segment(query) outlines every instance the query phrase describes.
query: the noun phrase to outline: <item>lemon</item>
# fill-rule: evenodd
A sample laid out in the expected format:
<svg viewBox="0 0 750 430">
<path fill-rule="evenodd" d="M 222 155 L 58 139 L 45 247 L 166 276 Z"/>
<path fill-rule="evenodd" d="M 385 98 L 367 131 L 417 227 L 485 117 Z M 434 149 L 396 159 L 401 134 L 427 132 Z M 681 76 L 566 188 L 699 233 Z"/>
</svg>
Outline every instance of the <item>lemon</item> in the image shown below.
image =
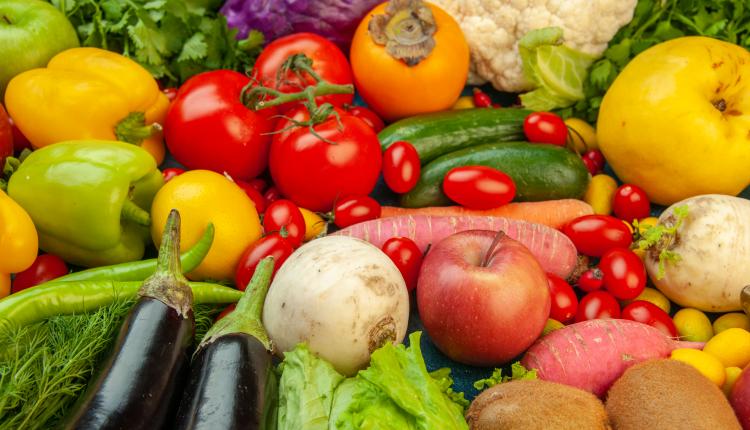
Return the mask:
<svg viewBox="0 0 750 430">
<path fill-rule="evenodd" d="M 720 387 L 724 384 L 726 377 L 725 368 L 717 358 L 703 351 L 686 348 L 680 348 L 672 351 L 670 358 L 679 361 L 683 362 L 693 367 L 710 380 Z"/>
<path fill-rule="evenodd" d="M 541 336 L 544 336 L 555 330 L 561 329 L 562 328 L 566 326 L 562 323 L 554 319 L 548 319 L 545 325 Z"/>
<path fill-rule="evenodd" d="M 725 314 L 716 319 L 713 324 L 714 333 L 718 334 L 730 328 L 740 328 L 746 330 L 750 330 L 750 318 L 744 313 L 735 312 Z"/>
<path fill-rule="evenodd" d="M 730 396 L 733 387 L 736 381 L 739 377 L 742 372 L 742 369 L 738 367 L 727 367 L 725 370 L 725 381 L 722 387 L 722 389 L 726 396 Z"/>
<path fill-rule="evenodd" d="M 671 304 L 669 300 L 662 293 L 657 290 L 653 288 L 647 287 L 642 292 L 639 296 L 632 300 L 628 300 L 624 302 L 624 306 L 626 306 L 634 301 L 638 300 L 642 300 L 647 301 L 655 305 L 663 310 L 669 314 L 671 309 Z"/>
<path fill-rule="evenodd" d="M 582 153 L 588 150 L 598 149 L 596 137 L 596 132 L 593 126 L 592 126 L 583 120 L 578 118 L 569 118 L 564 121 L 569 130 L 569 135 L 574 147 L 577 152 Z"/>
<path fill-rule="evenodd" d="M 674 315 L 673 321 L 682 340 L 697 342 L 706 342 L 714 336 L 713 328 L 709 319 L 704 313 L 699 310 L 691 308 L 683 308 Z"/>
<path fill-rule="evenodd" d="M 746 330 L 738 328 L 729 328 L 716 335 L 707 342 L 703 351 L 712 355 L 719 359 L 726 367 L 737 367 L 744 368 L 750 361 L 750 333 Z"/>
</svg>

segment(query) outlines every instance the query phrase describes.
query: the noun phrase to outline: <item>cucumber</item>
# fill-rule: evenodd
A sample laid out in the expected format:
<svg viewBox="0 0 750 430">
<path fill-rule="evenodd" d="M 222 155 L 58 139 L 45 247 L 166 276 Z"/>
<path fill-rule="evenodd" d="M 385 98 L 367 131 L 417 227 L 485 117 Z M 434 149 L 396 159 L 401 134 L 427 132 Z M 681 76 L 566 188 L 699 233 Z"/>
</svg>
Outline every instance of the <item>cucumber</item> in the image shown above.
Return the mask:
<svg viewBox="0 0 750 430">
<path fill-rule="evenodd" d="M 470 147 L 441 156 L 423 167 L 419 181 L 412 190 L 401 196 L 400 202 L 403 207 L 414 208 L 432 206 L 443 206 L 453 204 L 442 191 L 442 181 L 445 175 L 450 169 L 461 166 L 480 165 L 495 168 L 506 173 L 514 180 L 516 187 L 516 196 L 514 201 L 538 201 L 582 197 L 587 187 L 590 177 L 589 173 L 582 161 L 575 153 L 563 147 L 546 144 L 532 144 L 525 142 L 501 142 Z"/>
<path fill-rule="evenodd" d="M 400 120 L 383 129 L 378 135 L 383 151 L 395 141 L 406 141 L 412 144 L 417 151 L 422 165 L 444 154 L 467 147 L 482 144 L 525 139 L 523 128 L 524 119 L 532 111 L 515 108 L 495 109 L 491 108 L 455 110 L 415 116 Z"/>
</svg>

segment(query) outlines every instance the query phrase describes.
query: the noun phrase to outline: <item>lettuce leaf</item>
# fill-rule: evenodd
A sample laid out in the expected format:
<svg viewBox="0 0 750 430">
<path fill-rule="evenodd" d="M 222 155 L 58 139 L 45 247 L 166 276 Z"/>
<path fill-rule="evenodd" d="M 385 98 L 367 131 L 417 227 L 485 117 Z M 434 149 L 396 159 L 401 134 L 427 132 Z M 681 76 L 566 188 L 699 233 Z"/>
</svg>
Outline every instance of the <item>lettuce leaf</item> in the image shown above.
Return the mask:
<svg viewBox="0 0 750 430">
<path fill-rule="evenodd" d="M 495 369 L 490 377 L 476 381 L 473 385 L 477 390 L 480 390 L 494 386 L 498 384 L 514 380 L 525 379 L 537 379 L 537 372 L 535 369 L 529 370 L 524 367 L 520 362 L 516 362 L 511 365 L 511 376 L 503 375 L 503 369 Z"/>
</svg>

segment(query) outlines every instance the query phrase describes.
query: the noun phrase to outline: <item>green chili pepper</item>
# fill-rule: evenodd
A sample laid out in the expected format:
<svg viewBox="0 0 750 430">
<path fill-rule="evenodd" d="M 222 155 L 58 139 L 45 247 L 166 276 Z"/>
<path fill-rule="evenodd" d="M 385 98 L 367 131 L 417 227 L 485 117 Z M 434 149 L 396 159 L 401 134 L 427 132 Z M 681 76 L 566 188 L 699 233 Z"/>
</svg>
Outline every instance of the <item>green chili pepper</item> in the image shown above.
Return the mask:
<svg viewBox="0 0 750 430">
<path fill-rule="evenodd" d="M 104 280 L 117 281 L 142 281 L 154 273 L 156 269 L 157 259 L 153 259 L 143 260 L 108 266 L 99 267 L 71 273 L 67 275 L 54 279 L 50 283 L 77 281 Z M 209 223 L 200 240 L 191 248 L 183 253 L 180 258 L 183 273 L 187 273 L 196 268 L 207 254 L 210 249 L 213 242 L 214 234 L 214 227 L 212 223 Z"/>
<path fill-rule="evenodd" d="M 53 282 L 26 289 L 0 300 L 0 330 L 33 324 L 55 316 L 81 314 L 109 305 L 118 299 L 134 299 L 143 282 L 85 281 L 77 282 Z M 196 304 L 217 304 L 236 303 L 242 296 L 242 292 L 233 288 L 211 283 L 190 282 Z"/>
</svg>

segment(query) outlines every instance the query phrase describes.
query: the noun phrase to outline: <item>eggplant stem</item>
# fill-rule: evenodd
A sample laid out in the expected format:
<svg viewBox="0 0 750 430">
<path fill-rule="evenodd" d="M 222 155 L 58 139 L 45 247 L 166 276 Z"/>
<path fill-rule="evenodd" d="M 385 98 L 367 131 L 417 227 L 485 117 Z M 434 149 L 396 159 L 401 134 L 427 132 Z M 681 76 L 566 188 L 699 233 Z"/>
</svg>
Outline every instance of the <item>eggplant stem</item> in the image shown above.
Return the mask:
<svg viewBox="0 0 750 430">
<path fill-rule="evenodd" d="M 487 267 L 492 257 L 495 253 L 500 241 L 505 235 L 504 230 L 499 230 L 495 236 L 491 244 L 487 250 L 482 260 L 480 267 Z"/>
</svg>

